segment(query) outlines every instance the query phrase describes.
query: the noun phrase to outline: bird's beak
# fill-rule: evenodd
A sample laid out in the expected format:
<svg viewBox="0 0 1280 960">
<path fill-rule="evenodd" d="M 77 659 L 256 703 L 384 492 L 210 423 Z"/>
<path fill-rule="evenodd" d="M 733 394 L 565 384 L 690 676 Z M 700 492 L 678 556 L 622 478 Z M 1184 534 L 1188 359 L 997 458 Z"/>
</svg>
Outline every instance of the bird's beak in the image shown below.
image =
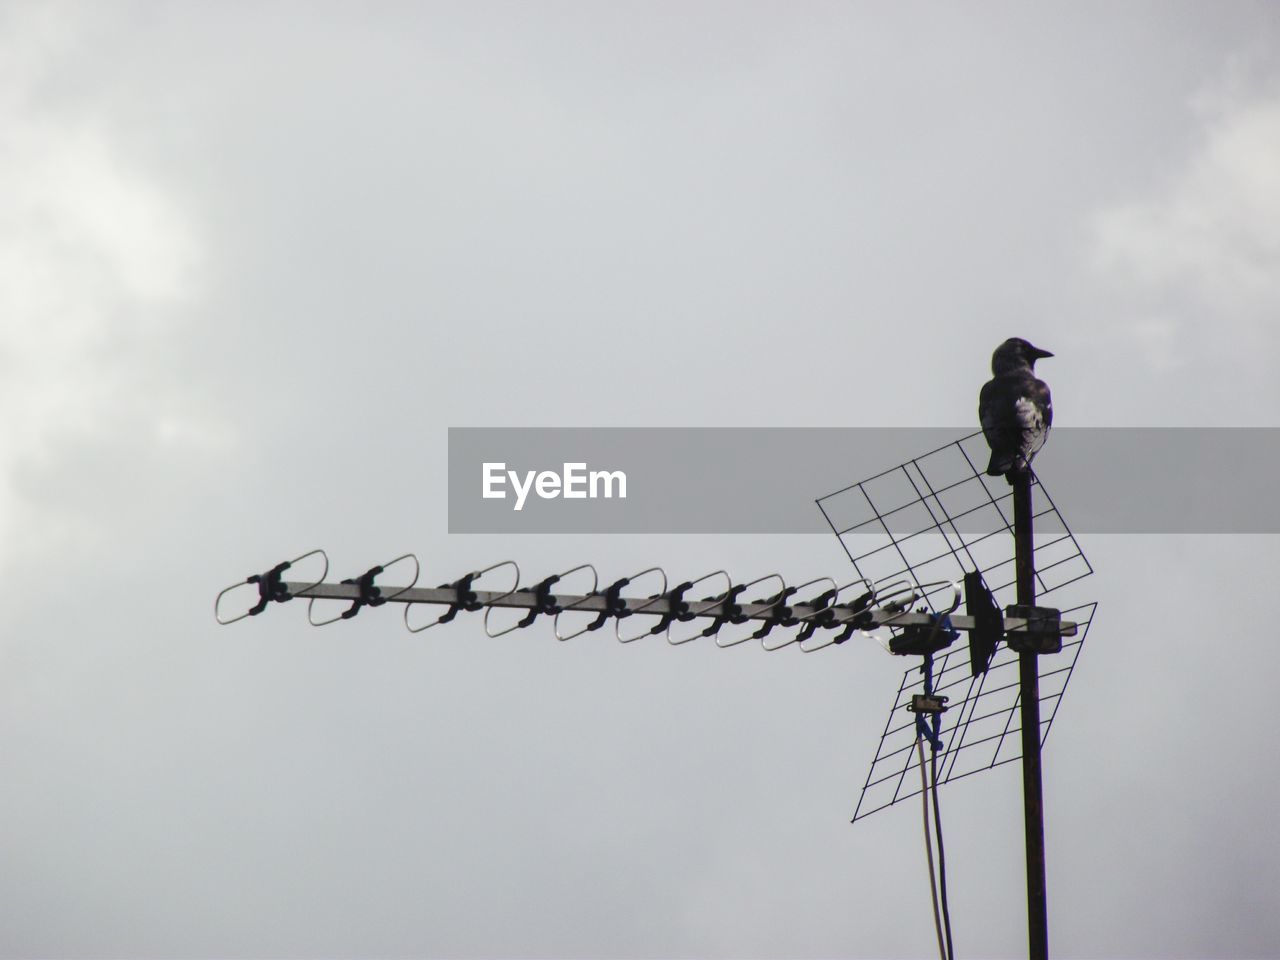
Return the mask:
<svg viewBox="0 0 1280 960">
<path fill-rule="evenodd" d="M 1055 355 L 1048 351 L 1033 347 L 1032 352 L 1033 359 L 1051 358 Z"/>
</svg>

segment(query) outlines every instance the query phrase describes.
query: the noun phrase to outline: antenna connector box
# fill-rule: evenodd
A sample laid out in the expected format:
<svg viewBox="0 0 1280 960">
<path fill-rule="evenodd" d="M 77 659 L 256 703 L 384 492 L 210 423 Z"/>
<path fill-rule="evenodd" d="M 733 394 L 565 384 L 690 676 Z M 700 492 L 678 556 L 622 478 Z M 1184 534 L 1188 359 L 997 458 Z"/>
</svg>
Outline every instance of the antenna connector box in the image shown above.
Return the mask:
<svg viewBox="0 0 1280 960">
<path fill-rule="evenodd" d="M 1008 647 L 1017 653 L 1058 654 L 1062 648 L 1061 613 L 1058 609 L 1024 605 L 1010 605 L 1005 612 L 1006 623 L 1005 640 Z M 1010 619 L 1025 620 L 1025 626 L 1007 627 Z"/>
<path fill-rule="evenodd" d="M 920 714 L 939 714 L 944 712 L 948 709 L 947 705 L 948 697 L 944 695 L 928 694 L 914 694 L 906 708 L 910 712 Z"/>
</svg>

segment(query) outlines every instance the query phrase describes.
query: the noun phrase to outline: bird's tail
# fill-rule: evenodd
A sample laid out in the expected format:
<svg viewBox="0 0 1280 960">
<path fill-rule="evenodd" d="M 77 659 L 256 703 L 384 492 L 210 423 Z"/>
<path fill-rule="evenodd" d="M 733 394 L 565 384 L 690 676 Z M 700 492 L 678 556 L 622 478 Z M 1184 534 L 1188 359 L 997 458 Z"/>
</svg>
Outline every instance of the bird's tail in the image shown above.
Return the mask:
<svg viewBox="0 0 1280 960">
<path fill-rule="evenodd" d="M 1010 486 L 1014 486 L 1022 475 L 1031 472 L 1030 464 L 1017 455 L 997 455 L 993 453 L 986 472 L 990 476 L 1004 476 Z"/>
<path fill-rule="evenodd" d="M 988 465 L 986 469 L 986 474 L 992 476 L 1002 476 L 1007 475 L 1014 469 L 1016 460 L 1016 453 L 993 451 Z"/>
</svg>

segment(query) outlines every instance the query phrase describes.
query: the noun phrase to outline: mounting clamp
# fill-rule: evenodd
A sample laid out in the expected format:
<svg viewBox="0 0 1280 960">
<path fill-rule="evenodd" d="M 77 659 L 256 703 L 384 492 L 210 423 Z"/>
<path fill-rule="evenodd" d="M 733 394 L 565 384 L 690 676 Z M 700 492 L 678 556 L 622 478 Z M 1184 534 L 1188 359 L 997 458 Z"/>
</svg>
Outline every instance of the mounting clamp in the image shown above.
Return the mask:
<svg viewBox="0 0 1280 960">
<path fill-rule="evenodd" d="M 910 624 L 903 627 L 901 633 L 889 640 L 889 651 L 895 655 L 918 656 L 930 657 L 935 653 L 951 645 L 958 636 L 958 632 L 951 628 L 949 617 L 937 616 L 933 624 Z"/>
<path fill-rule="evenodd" d="M 1059 653 L 1062 649 L 1061 613 L 1058 609 L 1024 605 L 1011 605 L 1005 610 L 1006 622 L 1005 641 L 1009 648 L 1017 653 L 1050 654 Z M 1010 628 L 1006 625 L 1010 619 L 1025 621 L 1025 625 Z"/>
</svg>

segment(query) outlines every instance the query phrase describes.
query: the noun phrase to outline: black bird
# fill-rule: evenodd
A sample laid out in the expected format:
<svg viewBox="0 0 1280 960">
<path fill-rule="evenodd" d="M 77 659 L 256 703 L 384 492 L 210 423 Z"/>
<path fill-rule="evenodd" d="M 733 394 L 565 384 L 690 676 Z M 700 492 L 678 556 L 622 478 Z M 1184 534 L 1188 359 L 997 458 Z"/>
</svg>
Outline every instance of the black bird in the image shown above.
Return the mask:
<svg viewBox="0 0 1280 960">
<path fill-rule="evenodd" d="M 984 435 L 992 452 L 986 473 L 993 476 L 1006 476 L 1012 485 L 1017 474 L 1026 469 L 1047 438 L 1052 422 L 1051 396 L 1048 386 L 1034 375 L 1034 364 L 1037 359 L 1052 357 L 1052 353 L 1038 348 L 1020 338 L 1010 338 L 995 350 L 992 359 L 993 379 L 985 384 L 980 392 L 979 417 Z"/>
</svg>

